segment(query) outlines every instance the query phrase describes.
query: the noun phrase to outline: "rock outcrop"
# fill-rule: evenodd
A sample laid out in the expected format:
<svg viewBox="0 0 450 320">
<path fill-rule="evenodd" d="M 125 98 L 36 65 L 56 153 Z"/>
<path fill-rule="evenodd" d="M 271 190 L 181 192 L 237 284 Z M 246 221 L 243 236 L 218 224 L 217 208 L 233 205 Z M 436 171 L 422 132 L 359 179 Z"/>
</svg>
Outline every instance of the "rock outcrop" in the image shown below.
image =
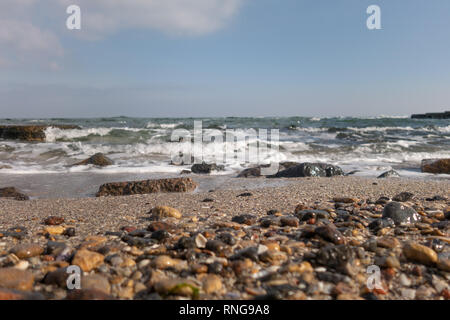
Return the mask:
<svg viewBox="0 0 450 320">
<path fill-rule="evenodd" d="M 70 129 L 80 129 L 80 126 L 70 125 L 2 125 L 0 128 L 0 139 L 11 140 L 20 140 L 24 141 L 37 142 L 44 142 L 46 137 L 45 132 L 46 128 L 52 127 L 65 130 Z"/>
<path fill-rule="evenodd" d="M 191 171 L 194 173 L 199 174 L 209 174 L 213 171 L 223 171 L 224 169 L 224 165 L 208 164 L 204 162 L 201 164 L 195 164 L 191 167 Z"/>
<path fill-rule="evenodd" d="M 422 160 L 422 163 L 421 168 L 422 172 L 437 174 L 450 174 L 450 159 L 424 159 L 426 160 Z"/>
<path fill-rule="evenodd" d="M 256 177 L 260 177 L 262 176 L 261 169 L 270 167 L 270 165 L 266 164 L 268 165 L 258 165 L 260 166 L 245 169 L 239 173 L 237 177 L 240 178 Z M 279 171 L 285 170 L 295 166 L 300 165 L 300 163 L 294 162 L 283 162 L 279 163 Z"/>
<path fill-rule="evenodd" d="M 148 194 L 162 192 L 188 192 L 196 190 L 197 184 L 190 178 L 174 178 L 172 179 L 149 180 L 128 182 L 108 183 L 101 185 L 96 195 L 97 197 L 104 196 L 121 196 L 139 194 Z"/>
<path fill-rule="evenodd" d="M 72 166 L 91 165 L 100 166 L 102 167 L 112 165 L 114 164 L 112 160 L 107 157 L 103 154 L 102 153 L 98 153 L 87 159 L 77 163 Z"/>
<path fill-rule="evenodd" d="M 445 111 L 447 112 L 437 113 L 432 113 L 418 114 L 414 114 L 410 117 L 413 119 L 450 119 L 450 111 Z"/>
<path fill-rule="evenodd" d="M 328 164 L 318 163 L 303 163 L 298 165 L 297 165 L 284 170 L 280 171 L 275 175 L 270 177 L 280 178 L 285 177 L 289 178 L 292 177 L 324 177 L 343 176 L 344 174 L 343 170 L 340 167 Z"/>
<path fill-rule="evenodd" d="M 4 188 L 0 188 L 0 198 L 10 198 L 20 201 L 30 200 L 28 199 L 30 198 L 26 195 L 18 191 L 16 188 L 12 187 L 8 187 Z"/>
</svg>

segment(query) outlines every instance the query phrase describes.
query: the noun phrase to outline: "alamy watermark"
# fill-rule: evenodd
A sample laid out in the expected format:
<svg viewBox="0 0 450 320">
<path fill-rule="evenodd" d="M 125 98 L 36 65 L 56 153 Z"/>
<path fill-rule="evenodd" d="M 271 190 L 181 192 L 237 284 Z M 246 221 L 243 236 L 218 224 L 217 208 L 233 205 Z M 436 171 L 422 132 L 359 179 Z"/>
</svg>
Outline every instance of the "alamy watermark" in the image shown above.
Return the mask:
<svg viewBox="0 0 450 320">
<path fill-rule="evenodd" d="M 171 149 L 171 160 L 173 164 L 181 165 L 198 164 L 205 162 L 204 154 L 210 156 L 208 160 L 220 165 L 236 163 L 245 164 L 260 164 L 268 161 L 270 154 L 278 154 L 279 148 L 279 129 L 270 129 L 270 141 L 268 129 L 254 129 L 240 130 L 226 129 L 223 131 L 216 129 L 212 129 L 204 130 L 202 121 L 194 121 L 194 128 L 193 132 L 186 129 L 174 129 L 171 136 L 171 141 L 179 144 L 179 148 Z M 279 166 L 277 162 L 273 162 L 261 168 L 261 175 L 272 175 L 278 172 Z M 209 144 L 209 149 L 207 153 L 204 150 L 205 144 Z"/>
<path fill-rule="evenodd" d="M 368 267 L 366 272 L 370 275 L 367 280 L 367 281 L 366 285 L 369 290 L 382 290 L 383 288 L 381 280 L 381 271 L 379 266 L 375 265 L 372 265 Z"/>
</svg>

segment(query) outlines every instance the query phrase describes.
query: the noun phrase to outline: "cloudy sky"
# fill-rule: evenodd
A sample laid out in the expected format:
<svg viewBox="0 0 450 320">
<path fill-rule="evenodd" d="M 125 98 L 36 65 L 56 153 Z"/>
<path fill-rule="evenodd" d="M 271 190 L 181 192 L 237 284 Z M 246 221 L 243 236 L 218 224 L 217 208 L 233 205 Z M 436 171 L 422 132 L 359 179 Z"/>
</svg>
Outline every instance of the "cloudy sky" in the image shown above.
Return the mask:
<svg viewBox="0 0 450 320">
<path fill-rule="evenodd" d="M 244 116 L 346 116 L 407 115 L 417 112 L 443 111 L 450 108 L 450 0 L 424 0 L 228 0 L 0 0 L 0 118 L 127 116 L 151 117 Z M 382 9 L 382 30 L 369 31 L 366 26 L 366 8 L 377 3 Z M 73 4 L 80 5 L 82 14 L 82 30 L 66 29 L 66 8 Z"/>
</svg>

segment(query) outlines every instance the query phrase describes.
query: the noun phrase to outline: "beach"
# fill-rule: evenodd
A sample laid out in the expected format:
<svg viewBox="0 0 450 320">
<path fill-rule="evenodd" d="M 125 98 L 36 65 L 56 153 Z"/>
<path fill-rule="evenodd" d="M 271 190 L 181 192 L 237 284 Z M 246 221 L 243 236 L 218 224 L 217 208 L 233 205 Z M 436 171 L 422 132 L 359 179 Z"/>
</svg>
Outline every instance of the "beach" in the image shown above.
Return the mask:
<svg viewBox="0 0 450 320">
<path fill-rule="evenodd" d="M 364 177 L 339 176 L 328 178 L 294 178 L 282 179 L 248 178 L 249 189 L 244 185 L 227 189 L 227 184 L 185 193 L 161 193 L 113 197 L 101 197 L 34 199 L 23 201 L 0 199 L 0 280 L 0 295 L 21 298 L 54 299 L 237 299 L 449 299 L 449 242 L 450 180 L 439 180 L 404 178 L 379 179 Z M 82 289 L 73 291 L 66 289 L 67 267 L 77 263 L 83 268 Z M 381 287 L 369 289 L 367 268 L 374 265 L 380 268 Z M 393 203 L 401 205 L 390 219 L 386 207 Z M 272 186 L 257 188 L 266 180 L 273 180 Z M 413 214 L 403 207 L 412 208 Z"/>
</svg>

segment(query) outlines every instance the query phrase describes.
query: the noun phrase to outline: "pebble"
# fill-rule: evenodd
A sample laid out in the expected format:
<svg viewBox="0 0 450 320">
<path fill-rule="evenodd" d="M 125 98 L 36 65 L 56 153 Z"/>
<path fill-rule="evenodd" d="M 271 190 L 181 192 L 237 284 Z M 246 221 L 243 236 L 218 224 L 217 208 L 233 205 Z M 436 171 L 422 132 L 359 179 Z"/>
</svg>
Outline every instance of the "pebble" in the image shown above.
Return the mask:
<svg viewBox="0 0 450 320">
<path fill-rule="evenodd" d="M 62 235 L 64 233 L 65 229 L 63 226 L 48 226 L 43 229 L 44 234 L 55 235 Z"/>
<path fill-rule="evenodd" d="M 412 200 L 414 198 L 414 194 L 413 194 L 409 192 L 402 192 L 393 197 L 393 201 L 402 202 L 406 202 Z"/>
<path fill-rule="evenodd" d="M 23 259 L 41 255 L 44 251 L 44 250 L 40 245 L 36 244 L 19 244 L 12 248 L 10 252 L 15 254 L 18 258 Z"/>
<path fill-rule="evenodd" d="M 32 290 L 34 281 L 34 277 L 31 272 L 18 269 L 14 268 L 0 268 L 0 288 L 13 289 L 24 291 L 28 291 Z"/>
<path fill-rule="evenodd" d="M 402 203 L 396 202 L 391 202 L 384 207 L 382 218 L 389 218 L 393 220 L 396 225 L 406 225 L 415 223 L 420 222 L 421 218 L 419 214 L 413 209 L 409 207 Z"/>
<path fill-rule="evenodd" d="M 56 225 L 61 225 L 66 220 L 63 217 L 51 216 L 44 220 L 44 223 L 47 225 L 55 226 Z"/>
<path fill-rule="evenodd" d="M 166 206 L 160 206 L 153 208 L 150 212 L 155 220 L 171 217 L 171 218 L 180 219 L 182 218 L 182 215 L 180 211 L 174 208 Z"/>
<path fill-rule="evenodd" d="M 205 248 L 207 244 L 207 238 L 205 238 L 202 234 L 198 234 L 195 238 L 195 242 L 197 247 L 200 248 Z"/>
<path fill-rule="evenodd" d="M 187 279 L 178 278 L 176 279 L 168 279 L 157 282 L 154 286 L 155 291 L 160 294 L 165 295 L 177 295 L 194 298 L 198 296 L 199 292 L 199 288 L 197 284 L 191 280 Z"/>
<path fill-rule="evenodd" d="M 220 293 L 223 287 L 222 281 L 220 277 L 214 274 L 209 274 L 202 278 L 203 288 L 204 292 L 208 294 L 216 293 Z"/>
<path fill-rule="evenodd" d="M 232 222 L 237 222 L 235 223 L 250 225 L 255 224 L 257 219 L 256 216 L 249 214 L 243 214 L 241 215 L 235 216 L 232 218 Z"/>
<path fill-rule="evenodd" d="M 88 275 L 81 278 L 81 287 L 84 289 L 94 289 L 102 292 L 109 295 L 111 292 L 111 287 L 109 282 L 108 279 L 103 276 L 95 274 L 91 275 Z"/>
<path fill-rule="evenodd" d="M 84 249 L 82 249 L 77 251 L 72 261 L 73 266 L 74 265 L 78 265 L 83 271 L 88 272 L 100 266 L 104 261 L 104 256 L 101 254 Z"/>
<path fill-rule="evenodd" d="M 438 260 L 438 256 L 436 252 L 430 248 L 413 242 L 408 242 L 410 243 L 405 244 L 403 248 L 403 253 L 409 260 L 427 265 L 431 265 L 435 264 Z"/>
<path fill-rule="evenodd" d="M 186 261 L 175 259 L 165 255 L 162 255 L 157 257 L 152 261 L 152 266 L 155 268 L 163 270 L 168 268 L 172 268 L 177 266 L 181 264 Z"/>
<path fill-rule="evenodd" d="M 406 299 L 410 300 L 414 300 L 416 296 L 416 290 L 412 289 L 404 288 L 402 288 L 400 292 L 401 292 L 401 296 Z"/>
</svg>

